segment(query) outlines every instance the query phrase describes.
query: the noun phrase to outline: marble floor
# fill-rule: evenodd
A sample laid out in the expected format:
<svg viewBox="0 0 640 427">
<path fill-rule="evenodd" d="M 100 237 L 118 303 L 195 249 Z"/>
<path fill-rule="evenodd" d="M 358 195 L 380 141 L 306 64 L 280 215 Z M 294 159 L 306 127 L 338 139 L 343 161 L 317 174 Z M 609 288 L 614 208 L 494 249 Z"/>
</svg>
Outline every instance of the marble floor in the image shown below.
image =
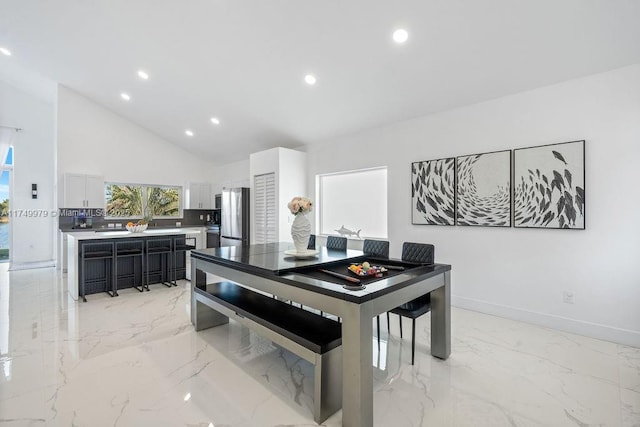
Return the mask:
<svg viewBox="0 0 640 427">
<path fill-rule="evenodd" d="M 123 291 L 118 298 L 92 294 L 88 303 L 77 303 L 66 296 L 64 278 L 54 269 L 7 272 L 7 264 L 0 264 L 0 426 L 313 426 L 310 391 L 313 387 L 310 365 L 233 322 L 195 334 L 189 322 L 188 281 L 175 288 L 153 285 L 151 292 Z M 391 336 L 387 334 L 384 318 L 380 351 L 373 341 L 375 365 L 375 426 L 640 426 L 640 349 L 610 343 L 455 308 L 452 313 L 452 355 L 446 362 L 429 356 L 429 314 L 418 320 L 416 365 L 410 366 L 410 340 L 400 340 L 397 319 L 392 315 Z M 341 411 L 325 421 L 326 426 L 341 426 Z M 411 330 L 407 320 L 405 331 Z"/>
</svg>

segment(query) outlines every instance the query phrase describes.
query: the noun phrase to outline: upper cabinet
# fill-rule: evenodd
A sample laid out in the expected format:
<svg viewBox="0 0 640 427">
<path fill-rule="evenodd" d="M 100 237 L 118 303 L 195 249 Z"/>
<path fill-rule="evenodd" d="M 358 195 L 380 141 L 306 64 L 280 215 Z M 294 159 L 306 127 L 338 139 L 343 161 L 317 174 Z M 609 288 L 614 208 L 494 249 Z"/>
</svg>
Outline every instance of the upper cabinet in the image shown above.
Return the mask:
<svg viewBox="0 0 640 427">
<path fill-rule="evenodd" d="M 187 186 L 187 191 L 186 202 L 185 206 L 189 209 L 212 209 L 212 200 L 211 185 L 208 183 L 189 183 Z"/>
<path fill-rule="evenodd" d="M 64 176 L 64 208 L 103 208 L 105 201 L 104 176 L 66 173 Z"/>
</svg>

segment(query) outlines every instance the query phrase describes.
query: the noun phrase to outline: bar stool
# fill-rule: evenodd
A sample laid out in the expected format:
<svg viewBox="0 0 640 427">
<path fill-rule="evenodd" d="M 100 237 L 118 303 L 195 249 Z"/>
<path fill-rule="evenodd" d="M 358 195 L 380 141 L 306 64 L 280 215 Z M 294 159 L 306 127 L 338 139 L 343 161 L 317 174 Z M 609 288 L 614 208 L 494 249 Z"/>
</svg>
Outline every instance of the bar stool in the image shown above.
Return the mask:
<svg viewBox="0 0 640 427">
<path fill-rule="evenodd" d="M 146 290 L 149 291 L 149 274 L 151 269 L 151 265 L 149 261 L 149 255 L 158 255 L 159 259 L 160 269 L 158 270 L 160 277 L 159 281 L 167 287 L 171 287 L 173 285 L 164 278 L 168 278 L 168 264 L 170 263 L 172 251 L 172 240 L 169 236 L 168 238 L 151 238 L 146 240 L 146 251 L 145 249 L 146 257 Z"/>
<path fill-rule="evenodd" d="M 118 283 L 119 279 L 132 277 L 133 287 L 140 292 L 143 292 L 145 288 L 144 277 L 144 242 L 143 238 L 133 239 L 134 240 L 116 241 L 115 246 L 114 291 L 117 297 Z M 131 259 L 132 263 L 132 272 L 121 275 L 118 274 L 118 267 L 124 259 Z M 139 256 L 140 262 L 140 273 L 139 288 L 136 284 L 136 260 Z M 147 291 L 148 289 L 148 285 L 146 285 Z"/>
<path fill-rule="evenodd" d="M 117 295 L 115 292 L 112 272 L 114 267 L 114 244 L 111 242 L 83 242 L 81 247 L 80 256 L 80 263 L 81 267 L 80 278 L 80 295 L 85 303 L 86 301 L 86 286 L 90 284 L 105 282 L 105 291 L 112 297 Z M 87 271 L 91 262 L 103 260 L 104 274 L 104 278 L 87 279 L 88 276 Z"/>
<path fill-rule="evenodd" d="M 178 253 L 181 253 L 196 249 L 196 237 L 175 236 L 173 240 L 173 264 L 171 270 L 173 273 L 173 281 L 171 282 L 173 286 L 177 286 L 177 263 Z"/>
</svg>

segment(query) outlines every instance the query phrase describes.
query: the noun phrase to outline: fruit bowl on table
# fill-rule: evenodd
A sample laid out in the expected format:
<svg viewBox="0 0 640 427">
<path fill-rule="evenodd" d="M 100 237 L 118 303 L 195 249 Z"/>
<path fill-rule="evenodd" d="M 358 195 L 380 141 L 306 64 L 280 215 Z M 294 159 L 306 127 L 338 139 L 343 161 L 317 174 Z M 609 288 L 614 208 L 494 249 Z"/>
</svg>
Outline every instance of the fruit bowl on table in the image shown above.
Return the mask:
<svg viewBox="0 0 640 427">
<path fill-rule="evenodd" d="M 126 228 L 129 232 L 136 233 L 142 232 L 146 230 L 148 226 L 148 224 L 135 224 L 133 225 L 126 225 Z"/>
</svg>

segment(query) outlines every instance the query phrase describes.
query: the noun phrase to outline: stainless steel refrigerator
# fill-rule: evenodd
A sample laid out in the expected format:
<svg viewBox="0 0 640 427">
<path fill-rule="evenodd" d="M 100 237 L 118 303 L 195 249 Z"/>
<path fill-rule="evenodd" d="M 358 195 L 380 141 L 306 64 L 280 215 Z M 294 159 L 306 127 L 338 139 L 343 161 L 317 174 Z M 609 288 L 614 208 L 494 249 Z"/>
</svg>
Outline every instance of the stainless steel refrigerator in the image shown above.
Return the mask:
<svg viewBox="0 0 640 427">
<path fill-rule="evenodd" d="M 249 188 L 234 188 L 223 190 L 222 195 L 221 222 L 221 233 L 220 246 L 240 246 L 249 245 L 250 239 L 250 201 Z"/>
</svg>

